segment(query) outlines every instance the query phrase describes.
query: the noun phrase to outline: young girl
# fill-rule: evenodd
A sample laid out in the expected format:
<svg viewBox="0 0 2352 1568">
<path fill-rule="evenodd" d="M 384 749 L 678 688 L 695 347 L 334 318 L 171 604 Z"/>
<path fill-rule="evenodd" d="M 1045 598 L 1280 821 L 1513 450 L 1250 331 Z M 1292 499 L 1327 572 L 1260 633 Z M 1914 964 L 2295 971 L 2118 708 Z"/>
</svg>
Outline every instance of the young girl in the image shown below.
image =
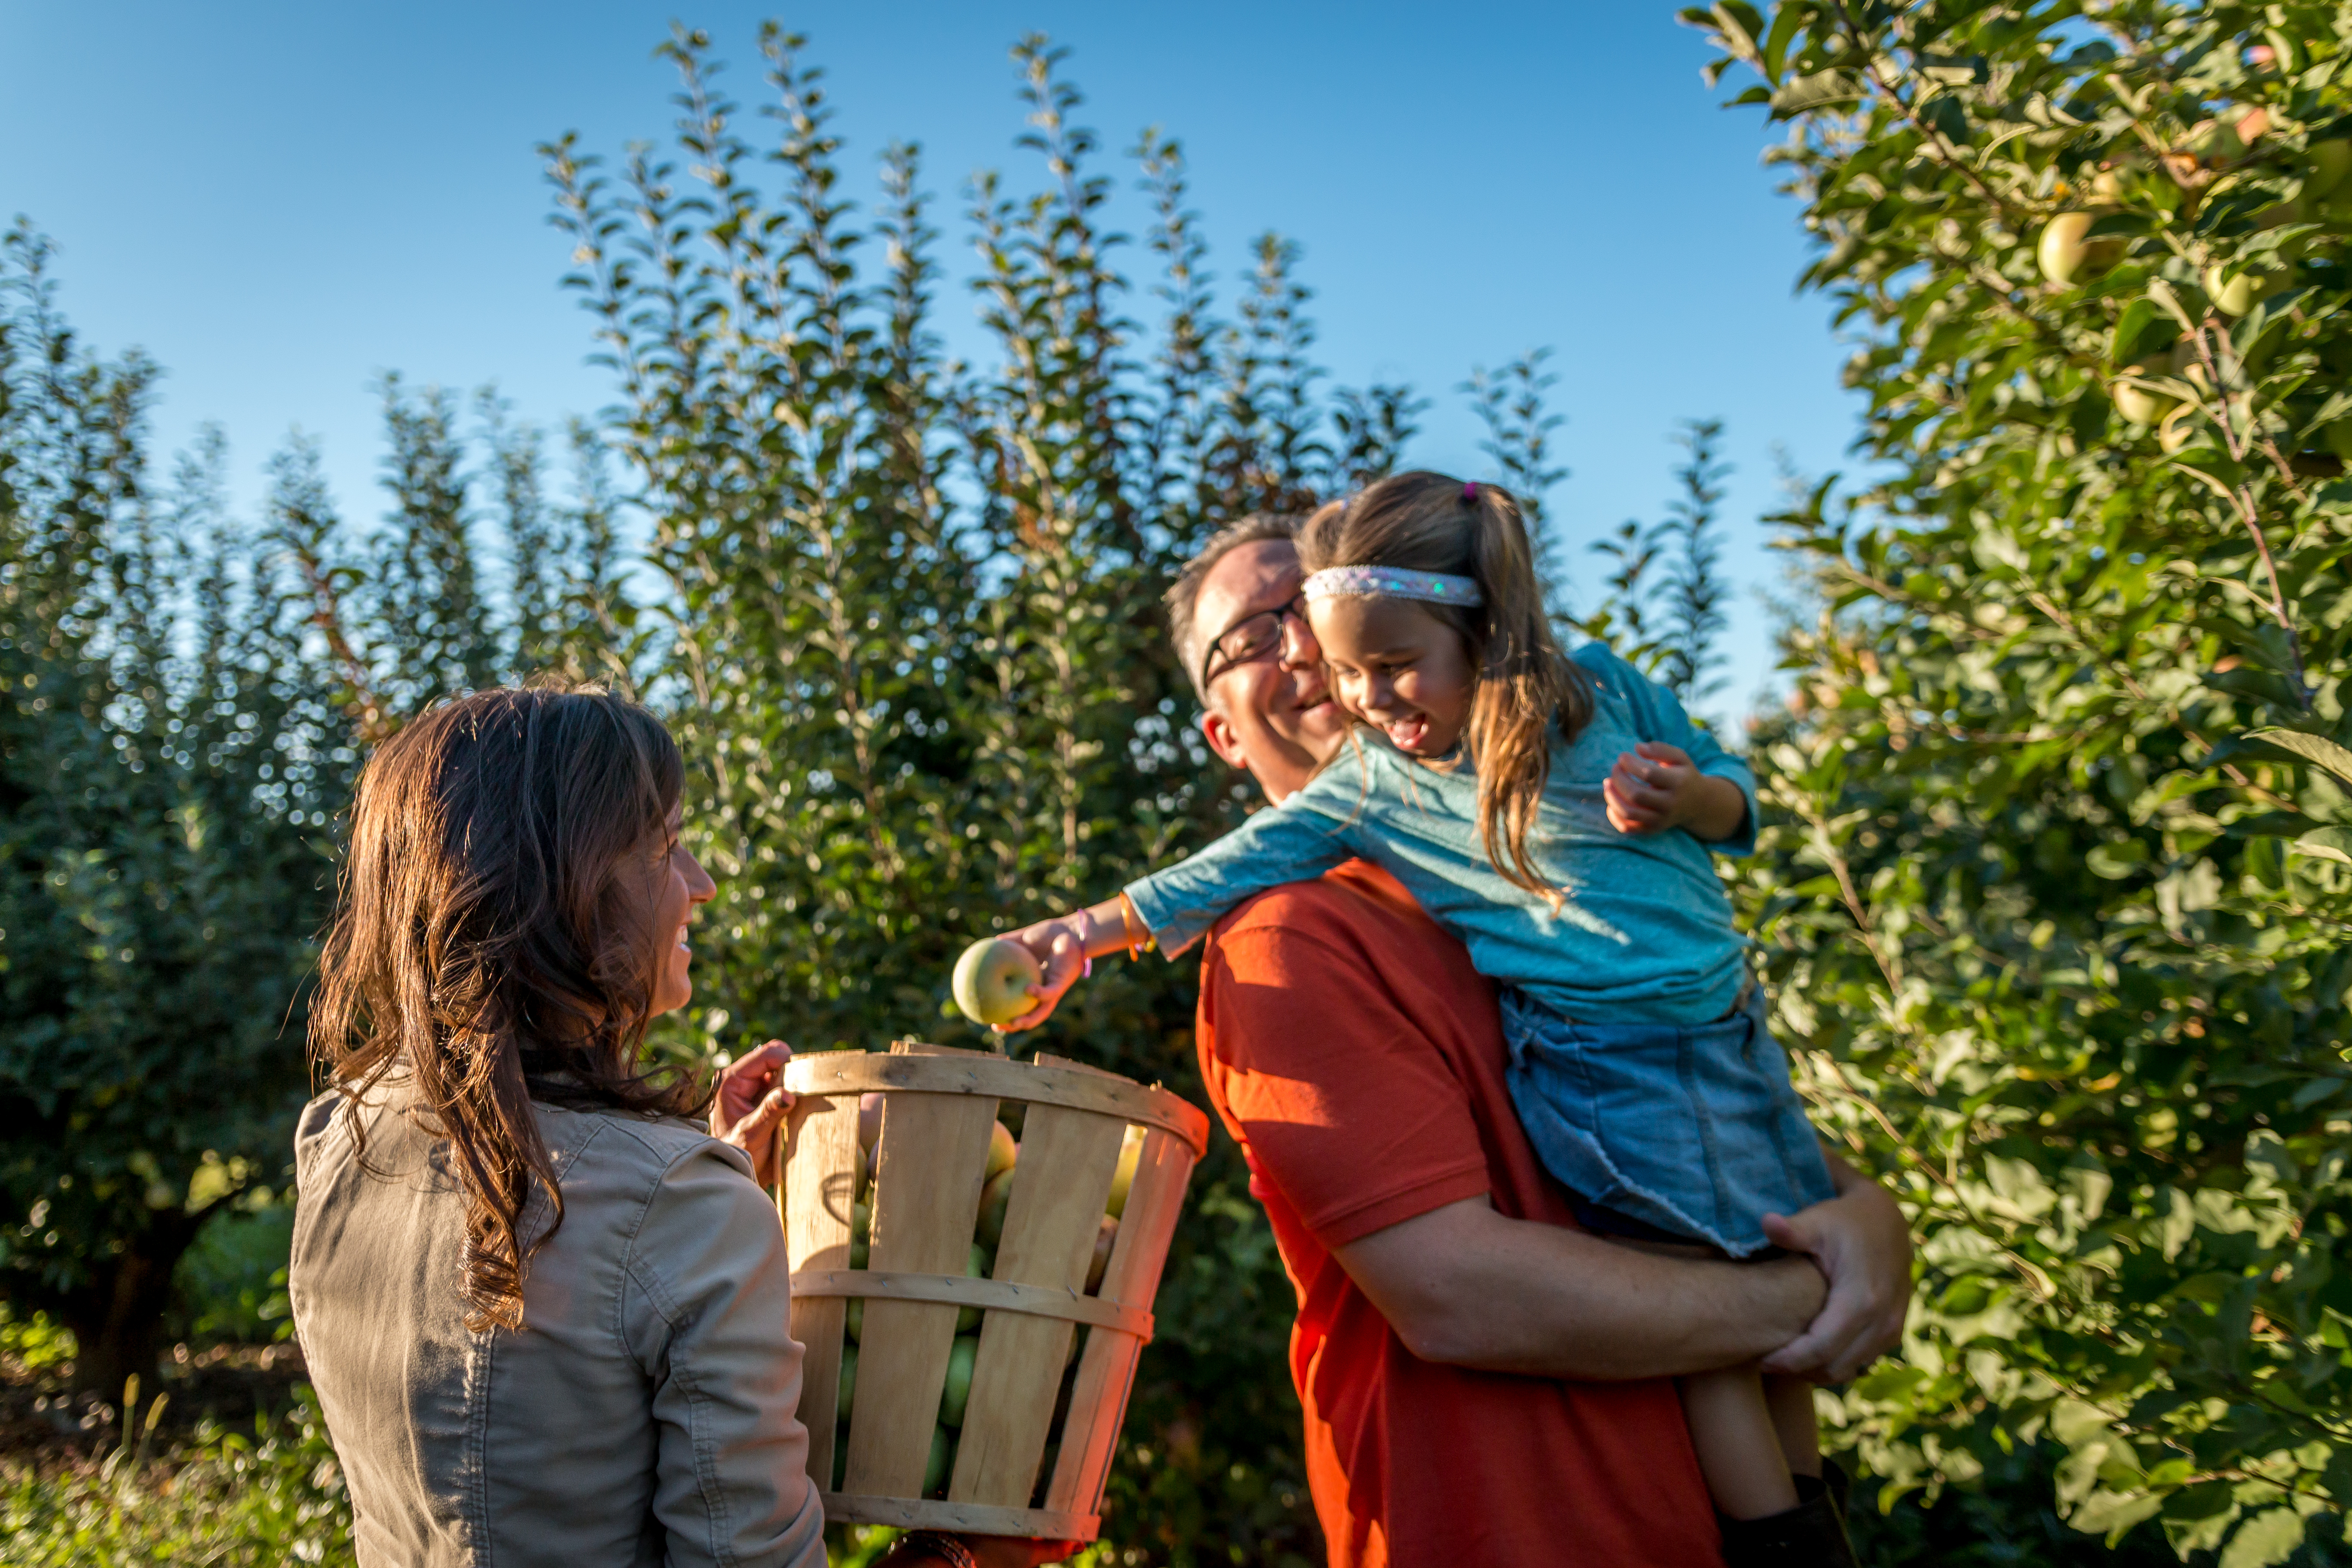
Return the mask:
<svg viewBox="0 0 2352 1568">
<path fill-rule="evenodd" d="M 1362 856 L 1387 868 L 1465 945 L 1479 970 L 1499 983 L 1513 1097 L 1530 1141 L 1595 1231 L 1631 1242 L 1755 1257 L 1769 1247 L 1760 1222 L 1832 1197 L 1832 1180 L 1763 1011 L 1711 852 L 1748 853 L 1756 834 L 1752 774 L 1690 721 L 1675 699 L 1596 642 L 1563 657 L 1552 637 L 1518 509 L 1507 492 L 1429 473 L 1407 473 L 1318 511 L 1298 537 L 1306 609 L 1340 703 L 1361 726 L 1308 785 L 1185 861 L 1129 885 L 1117 900 L 1013 933 L 1045 965 L 1038 1006 L 1007 1028 L 1040 1024 L 1092 956 L 1150 945 L 1174 955 L 1244 898 Z M 1801 1506 L 1793 1474 L 1819 1475 L 1809 1387 L 1746 1366 L 1683 1380 L 1693 1443 L 1726 1526 L 1730 1561 L 1851 1561 L 1834 1514 L 1814 1485 Z"/>
</svg>

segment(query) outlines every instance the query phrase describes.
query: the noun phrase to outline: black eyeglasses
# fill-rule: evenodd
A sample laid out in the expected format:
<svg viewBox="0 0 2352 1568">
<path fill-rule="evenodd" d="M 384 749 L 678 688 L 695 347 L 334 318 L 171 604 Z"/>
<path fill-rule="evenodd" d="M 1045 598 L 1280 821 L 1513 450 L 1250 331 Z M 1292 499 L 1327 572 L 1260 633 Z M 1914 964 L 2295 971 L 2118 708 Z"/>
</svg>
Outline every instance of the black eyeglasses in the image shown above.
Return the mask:
<svg viewBox="0 0 2352 1568">
<path fill-rule="evenodd" d="M 1234 667 L 1262 658 L 1280 647 L 1285 634 L 1285 621 L 1295 617 L 1305 626 L 1304 599 L 1302 594 L 1283 605 L 1242 617 L 1219 635 L 1211 645 L 1203 660 L 1201 683 L 1203 692 L 1221 675 Z"/>
</svg>

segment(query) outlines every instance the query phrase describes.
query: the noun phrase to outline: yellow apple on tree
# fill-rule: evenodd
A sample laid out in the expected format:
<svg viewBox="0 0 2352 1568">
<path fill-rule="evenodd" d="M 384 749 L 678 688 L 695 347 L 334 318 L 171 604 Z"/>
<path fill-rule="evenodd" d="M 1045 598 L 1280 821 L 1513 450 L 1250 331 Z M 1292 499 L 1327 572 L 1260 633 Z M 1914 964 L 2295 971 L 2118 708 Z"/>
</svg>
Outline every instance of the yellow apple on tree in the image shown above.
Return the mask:
<svg viewBox="0 0 2352 1568">
<path fill-rule="evenodd" d="M 2060 285 L 2071 284 L 2090 251 L 2084 238 L 2095 218 L 2088 212 L 2067 212 L 2055 216 L 2044 226 L 2038 247 L 2038 261 L 2046 279 Z"/>
<path fill-rule="evenodd" d="M 1026 988 L 1043 981 L 1042 967 L 1024 945 L 1003 938 L 987 938 L 972 943 L 961 957 L 952 974 L 951 989 L 957 1006 L 973 1022 L 992 1026 L 1007 1023 L 1029 1012 L 1037 1005 Z"/>
<path fill-rule="evenodd" d="M 2154 394 L 2132 379 L 2121 378 L 2109 384 L 2115 408 L 2129 422 L 2145 425 L 2158 424 L 2174 405 L 2171 401 Z"/>
<path fill-rule="evenodd" d="M 2243 316 L 2254 302 L 2257 279 L 2252 272 L 2241 271 L 2233 277 L 2226 276 L 2222 268 L 2217 264 L 2207 267 L 2201 278 L 2205 289 L 2216 309 L 2230 316 Z"/>
</svg>

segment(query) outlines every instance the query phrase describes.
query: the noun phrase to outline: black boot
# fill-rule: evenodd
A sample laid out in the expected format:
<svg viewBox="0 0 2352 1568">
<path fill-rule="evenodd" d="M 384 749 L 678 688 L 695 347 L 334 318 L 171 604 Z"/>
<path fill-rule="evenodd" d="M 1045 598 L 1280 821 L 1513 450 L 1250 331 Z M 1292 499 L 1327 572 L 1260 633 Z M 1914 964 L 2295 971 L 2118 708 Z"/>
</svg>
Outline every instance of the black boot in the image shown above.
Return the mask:
<svg viewBox="0 0 2352 1568">
<path fill-rule="evenodd" d="M 1850 1517 L 1849 1502 L 1853 1478 L 1836 1460 L 1825 1458 L 1822 1461 L 1823 1473 L 1818 1477 L 1797 1475 L 1793 1477 L 1801 1502 L 1825 1492 L 1840 1520 L 1844 1521 Z"/>
<path fill-rule="evenodd" d="M 1825 1484 L 1816 1481 L 1819 1489 L 1802 1489 L 1803 1500 L 1792 1510 L 1761 1519 L 1744 1521 L 1719 1518 L 1727 1568 L 1857 1568 L 1843 1525 Z"/>
</svg>

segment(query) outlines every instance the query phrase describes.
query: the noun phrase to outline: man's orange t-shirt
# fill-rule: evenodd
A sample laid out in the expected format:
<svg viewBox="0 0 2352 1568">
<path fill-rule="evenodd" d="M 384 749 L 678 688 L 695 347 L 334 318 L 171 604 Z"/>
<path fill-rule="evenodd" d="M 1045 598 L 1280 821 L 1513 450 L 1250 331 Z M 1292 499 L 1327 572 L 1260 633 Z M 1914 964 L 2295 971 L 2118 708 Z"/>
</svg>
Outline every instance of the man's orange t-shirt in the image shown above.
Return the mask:
<svg viewBox="0 0 2352 1568">
<path fill-rule="evenodd" d="M 1300 1304 L 1291 1343 L 1292 1372 L 1305 1411 L 1309 1485 L 1335 1568 L 1561 1564 L 1719 1568 L 1719 1535 L 1674 1387 L 1669 1382 L 1576 1383 L 1471 1370 L 1418 1360 L 1331 1256 L 1331 1248 L 1454 1202 L 1486 1195 L 1503 1215 L 1572 1226 L 1567 1194 L 1541 1168 L 1517 1123 L 1505 1084 L 1506 1058 L 1493 986 L 1391 876 L 1359 860 L 1312 881 L 1275 889 L 1235 910 L 1213 931 L 1203 960 L 1197 1042 L 1214 1109 L 1244 1149 Z"/>
</svg>

